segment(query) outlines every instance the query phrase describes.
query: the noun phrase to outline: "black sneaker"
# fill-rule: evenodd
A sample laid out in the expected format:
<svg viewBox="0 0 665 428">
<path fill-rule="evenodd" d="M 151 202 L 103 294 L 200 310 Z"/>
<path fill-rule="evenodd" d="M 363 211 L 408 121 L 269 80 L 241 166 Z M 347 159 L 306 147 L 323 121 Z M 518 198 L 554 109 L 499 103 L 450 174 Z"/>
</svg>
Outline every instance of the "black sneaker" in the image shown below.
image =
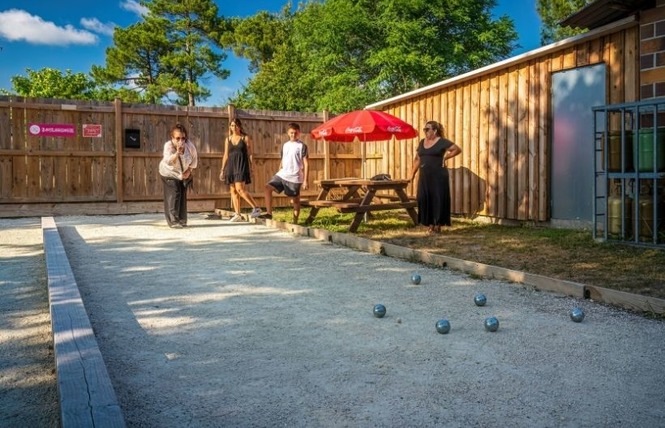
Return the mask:
<svg viewBox="0 0 665 428">
<path fill-rule="evenodd" d="M 258 217 L 262 219 L 267 219 L 271 220 L 272 218 L 272 214 L 268 213 L 264 213 L 266 214 L 262 214 Z"/>
</svg>

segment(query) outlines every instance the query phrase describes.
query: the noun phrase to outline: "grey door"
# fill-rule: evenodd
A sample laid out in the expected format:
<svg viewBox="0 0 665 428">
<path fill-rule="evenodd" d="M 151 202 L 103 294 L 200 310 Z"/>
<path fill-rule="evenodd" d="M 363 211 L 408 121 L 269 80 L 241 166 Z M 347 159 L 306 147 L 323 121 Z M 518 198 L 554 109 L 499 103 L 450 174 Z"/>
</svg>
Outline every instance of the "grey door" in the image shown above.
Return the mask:
<svg viewBox="0 0 665 428">
<path fill-rule="evenodd" d="M 590 227 L 592 223 L 592 215 L 594 168 L 594 118 L 592 107 L 606 104 L 605 88 L 606 74 L 606 66 L 602 64 L 554 73 L 552 77 L 552 105 L 553 119 L 552 123 L 550 191 L 551 197 L 551 218 L 554 222 L 561 221 Z"/>
</svg>

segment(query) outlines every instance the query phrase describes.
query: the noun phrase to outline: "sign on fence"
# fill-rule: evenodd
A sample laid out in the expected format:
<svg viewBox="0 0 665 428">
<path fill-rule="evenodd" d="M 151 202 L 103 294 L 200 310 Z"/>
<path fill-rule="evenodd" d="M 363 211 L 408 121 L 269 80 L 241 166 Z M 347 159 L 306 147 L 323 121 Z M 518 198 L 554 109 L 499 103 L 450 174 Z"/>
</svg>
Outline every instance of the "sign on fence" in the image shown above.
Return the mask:
<svg viewBox="0 0 665 428">
<path fill-rule="evenodd" d="M 101 138 L 102 136 L 102 125 L 100 124 L 83 124 L 82 127 L 82 136 L 85 137 Z"/>
<path fill-rule="evenodd" d="M 71 124 L 46 124 L 32 123 L 28 125 L 28 129 L 30 134 L 36 136 L 70 137 L 76 136 L 76 129 L 75 125 Z"/>
</svg>

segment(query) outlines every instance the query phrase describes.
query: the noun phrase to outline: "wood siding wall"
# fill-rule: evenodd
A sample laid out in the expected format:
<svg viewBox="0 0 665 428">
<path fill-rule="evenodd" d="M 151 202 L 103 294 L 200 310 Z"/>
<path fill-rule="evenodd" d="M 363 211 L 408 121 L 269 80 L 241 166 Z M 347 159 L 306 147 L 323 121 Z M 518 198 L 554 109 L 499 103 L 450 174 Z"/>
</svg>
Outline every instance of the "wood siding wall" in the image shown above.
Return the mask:
<svg viewBox="0 0 665 428">
<path fill-rule="evenodd" d="M 448 162 L 451 175 L 452 207 L 454 213 L 471 217 L 481 215 L 495 218 L 525 221 L 549 221 L 549 195 L 551 136 L 551 76 L 554 72 L 601 63 L 607 64 L 607 104 L 636 101 L 639 69 L 639 32 L 637 22 L 613 32 L 585 38 L 538 51 L 504 67 L 488 67 L 486 72 L 469 73 L 469 78 L 452 79 L 450 84 L 443 84 L 430 91 L 383 105 L 382 109 L 399 117 L 421 129 L 428 120 L 437 120 L 443 124 L 448 138 L 460 146 L 463 153 Z M 389 153 L 386 171 L 394 177 L 407 177 L 417 144 L 416 140 L 398 142 L 381 150 Z"/>
</svg>

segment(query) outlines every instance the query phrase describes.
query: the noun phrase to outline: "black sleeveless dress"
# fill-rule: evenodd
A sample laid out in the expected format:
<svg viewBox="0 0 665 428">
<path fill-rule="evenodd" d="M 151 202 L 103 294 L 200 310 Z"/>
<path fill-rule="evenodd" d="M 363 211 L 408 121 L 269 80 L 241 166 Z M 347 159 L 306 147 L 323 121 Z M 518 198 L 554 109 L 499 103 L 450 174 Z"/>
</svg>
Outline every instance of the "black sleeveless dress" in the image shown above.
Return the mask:
<svg viewBox="0 0 665 428">
<path fill-rule="evenodd" d="M 454 144 L 449 140 L 441 138 L 430 148 L 424 148 L 424 139 L 420 141 L 417 150 L 420 160 L 418 189 L 417 193 L 418 213 L 419 223 L 426 226 L 451 226 L 451 199 L 448 170 L 443 165 L 444 154 Z"/>
<path fill-rule="evenodd" d="M 228 146 L 228 157 L 223 176 L 225 184 L 230 184 L 238 182 L 243 182 L 246 184 L 250 184 L 251 180 L 248 151 L 246 141 L 245 143 L 244 135 L 237 144 L 233 144 L 229 137 Z"/>
</svg>

